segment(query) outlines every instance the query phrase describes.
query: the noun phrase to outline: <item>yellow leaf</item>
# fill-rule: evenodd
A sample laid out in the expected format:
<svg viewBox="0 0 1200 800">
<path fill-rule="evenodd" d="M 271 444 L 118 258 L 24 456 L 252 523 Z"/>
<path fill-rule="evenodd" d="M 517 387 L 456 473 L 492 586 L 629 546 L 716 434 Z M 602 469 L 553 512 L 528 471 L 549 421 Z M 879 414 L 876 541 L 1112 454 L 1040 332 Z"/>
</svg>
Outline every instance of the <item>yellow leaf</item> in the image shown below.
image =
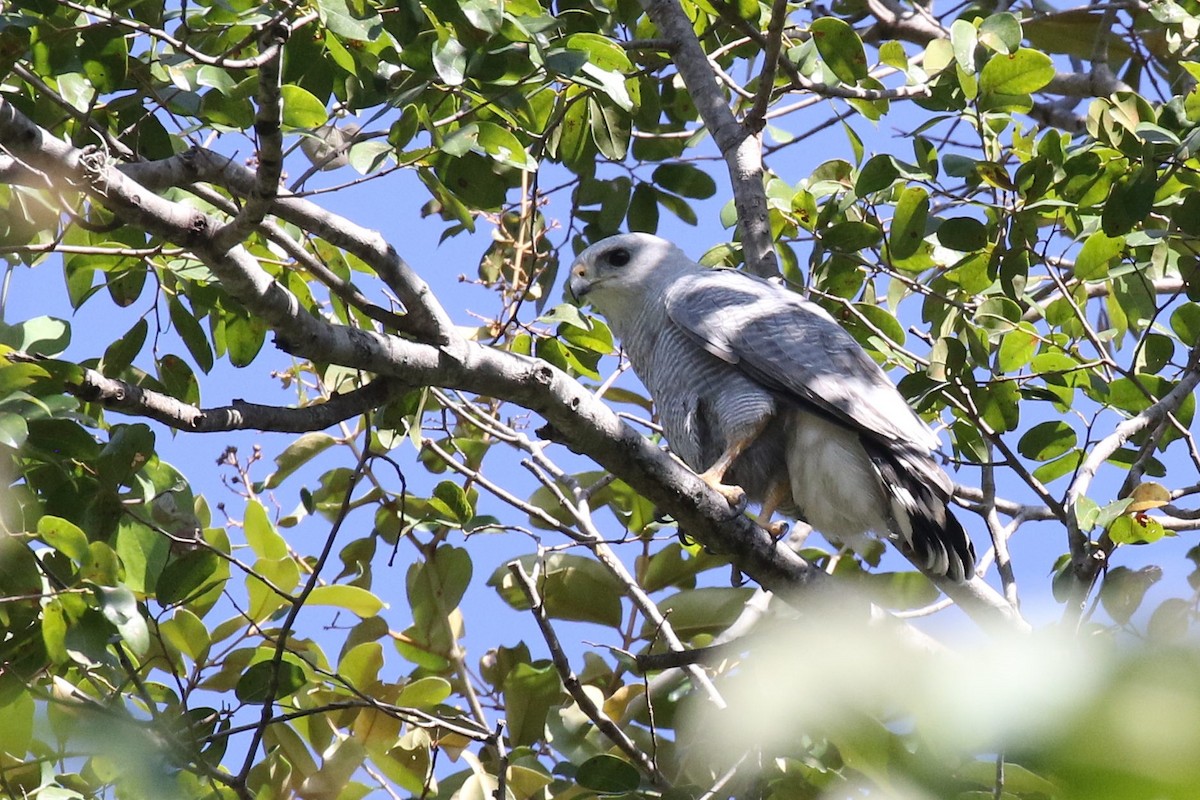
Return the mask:
<svg viewBox="0 0 1200 800">
<path fill-rule="evenodd" d="M 1132 493 L 1133 501 L 1128 508 L 1128 512 L 1142 512 L 1166 505 L 1170 500 L 1170 493 L 1162 485 L 1155 482 L 1145 482 L 1137 486 Z"/>
<path fill-rule="evenodd" d="M 642 684 L 630 684 L 622 687 L 615 691 L 605 702 L 603 708 L 604 712 L 610 719 L 619 720 L 623 718 L 629 703 L 635 698 L 644 694 L 645 688 Z"/>
</svg>

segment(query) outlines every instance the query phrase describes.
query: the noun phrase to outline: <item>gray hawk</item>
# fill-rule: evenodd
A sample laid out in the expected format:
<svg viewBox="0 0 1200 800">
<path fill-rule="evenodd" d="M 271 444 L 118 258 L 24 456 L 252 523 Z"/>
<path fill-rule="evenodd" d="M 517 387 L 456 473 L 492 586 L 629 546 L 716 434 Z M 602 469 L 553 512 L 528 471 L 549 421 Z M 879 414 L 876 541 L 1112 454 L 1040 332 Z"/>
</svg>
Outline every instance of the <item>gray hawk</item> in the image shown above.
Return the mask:
<svg viewBox="0 0 1200 800">
<path fill-rule="evenodd" d="M 761 504 L 764 525 L 776 511 L 805 521 L 833 540 L 851 545 L 868 531 L 903 540 L 917 564 L 932 574 L 963 582 L 974 575 L 975 553 L 970 539 L 947 505 L 953 488 L 949 477 L 932 457 L 940 442 L 860 345 L 823 309 L 786 288 L 734 270 L 703 268 L 666 240 L 646 233 L 613 235 L 583 251 L 571 267 L 567 292 L 601 312 L 622 342 L 632 367 L 653 398 L 664 434 L 673 452 L 735 506 L 748 501 Z"/>
</svg>

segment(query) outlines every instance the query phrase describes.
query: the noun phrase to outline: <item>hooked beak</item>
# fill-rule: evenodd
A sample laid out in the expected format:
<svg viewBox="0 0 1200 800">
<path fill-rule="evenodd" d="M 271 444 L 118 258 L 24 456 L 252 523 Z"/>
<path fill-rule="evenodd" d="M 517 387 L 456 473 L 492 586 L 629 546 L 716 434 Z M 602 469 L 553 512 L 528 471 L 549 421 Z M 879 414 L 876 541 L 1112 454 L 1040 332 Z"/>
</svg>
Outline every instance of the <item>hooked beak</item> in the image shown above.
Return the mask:
<svg viewBox="0 0 1200 800">
<path fill-rule="evenodd" d="M 586 275 L 585 267 L 581 264 L 577 263 L 572 265 L 570 275 L 566 283 L 564 293 L 567 299 L 575 305 L 581 305 L 586 295 L 592 289 L 592 283 Z"/>
</svg>

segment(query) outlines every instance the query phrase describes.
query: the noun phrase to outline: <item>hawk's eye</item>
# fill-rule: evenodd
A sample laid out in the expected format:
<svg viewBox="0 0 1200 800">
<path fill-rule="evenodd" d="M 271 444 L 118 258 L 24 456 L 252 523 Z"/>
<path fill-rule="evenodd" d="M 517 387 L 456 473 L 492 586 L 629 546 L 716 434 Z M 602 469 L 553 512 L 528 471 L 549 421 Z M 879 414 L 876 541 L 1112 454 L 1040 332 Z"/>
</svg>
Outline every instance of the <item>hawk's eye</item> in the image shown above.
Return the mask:
<svg viewBox="0 0 1200 800">
<path fill-rule="evenodd" d="M 621 267 L 627 265 L 631 259 L 631 254 L 627 249 L 619 248 L 608 253 L 606 259 L 609 264 L 616 267 Z"/>
</svg>

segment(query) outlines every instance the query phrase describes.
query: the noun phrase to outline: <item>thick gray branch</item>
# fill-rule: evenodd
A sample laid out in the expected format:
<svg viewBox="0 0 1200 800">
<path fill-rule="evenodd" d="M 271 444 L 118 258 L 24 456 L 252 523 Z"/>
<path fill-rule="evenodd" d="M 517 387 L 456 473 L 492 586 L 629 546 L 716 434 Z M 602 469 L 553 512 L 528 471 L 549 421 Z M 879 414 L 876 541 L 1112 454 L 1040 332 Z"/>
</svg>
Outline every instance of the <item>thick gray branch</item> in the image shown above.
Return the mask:
<svg viewBox="0 0 1200 800">
<path fill-rule="evenodd" d="M 361 227 L 306 200 L 293 196 L 281 188 L 271 208 L 274 215 L 320 237 L 334 246 L 352 253 L 373 268 L 404 305 L 411 324 L 403 331 L 423 340 L 454 349 L 457 335 L 453 324 L 426 284 L 384 239 L 378 232 Z M 159 190 L 198 182 L 215 183 L 242 197 L 249 197 L 255 190 L 256 176 L 253 171 L 215 152 L 201 148 L 194 148 L 175 157 L 158 162 L 124 165 L 121 170 L 145 187 Z"/>
<path fill-rule="evenodd" d="M 666 39 L 671 42 L 671 56 L 705 125 L 724 157 L 731 180 L 746 265 L 750 271 L 764 277 L 776 276 L 779 271 L 771 234 L 763 176 L 761 140 L 736 119 L 725 99 L 719 82 L 689 20 L 676 0 L 641 0 L 641 5 Z"/>
<path fill-rule="evenodd" d="M 84 368 L 81 381 L 67 384 L 68 391 L 83 401 L 100 403 L 107 409 L 130 415 L 152 419 L 173 429 L 203 433 L 237 430 L 254 430 L 289 433 L 302 433 L 323 429 L 378 407 L 409 387 L 393 379 L 378 379 L 357 390 L 334 395 L 324 402 L 304 407 L 292 408 L 258 404 L 236 399 L 228 406 L 201 409 L 160 392 L 143 388 L 118 379 L 110 378 L 93 369 Z M 37 363 L 38 359 L 18 353 L 9 353 L 9 360 Z"/>
</svg>

